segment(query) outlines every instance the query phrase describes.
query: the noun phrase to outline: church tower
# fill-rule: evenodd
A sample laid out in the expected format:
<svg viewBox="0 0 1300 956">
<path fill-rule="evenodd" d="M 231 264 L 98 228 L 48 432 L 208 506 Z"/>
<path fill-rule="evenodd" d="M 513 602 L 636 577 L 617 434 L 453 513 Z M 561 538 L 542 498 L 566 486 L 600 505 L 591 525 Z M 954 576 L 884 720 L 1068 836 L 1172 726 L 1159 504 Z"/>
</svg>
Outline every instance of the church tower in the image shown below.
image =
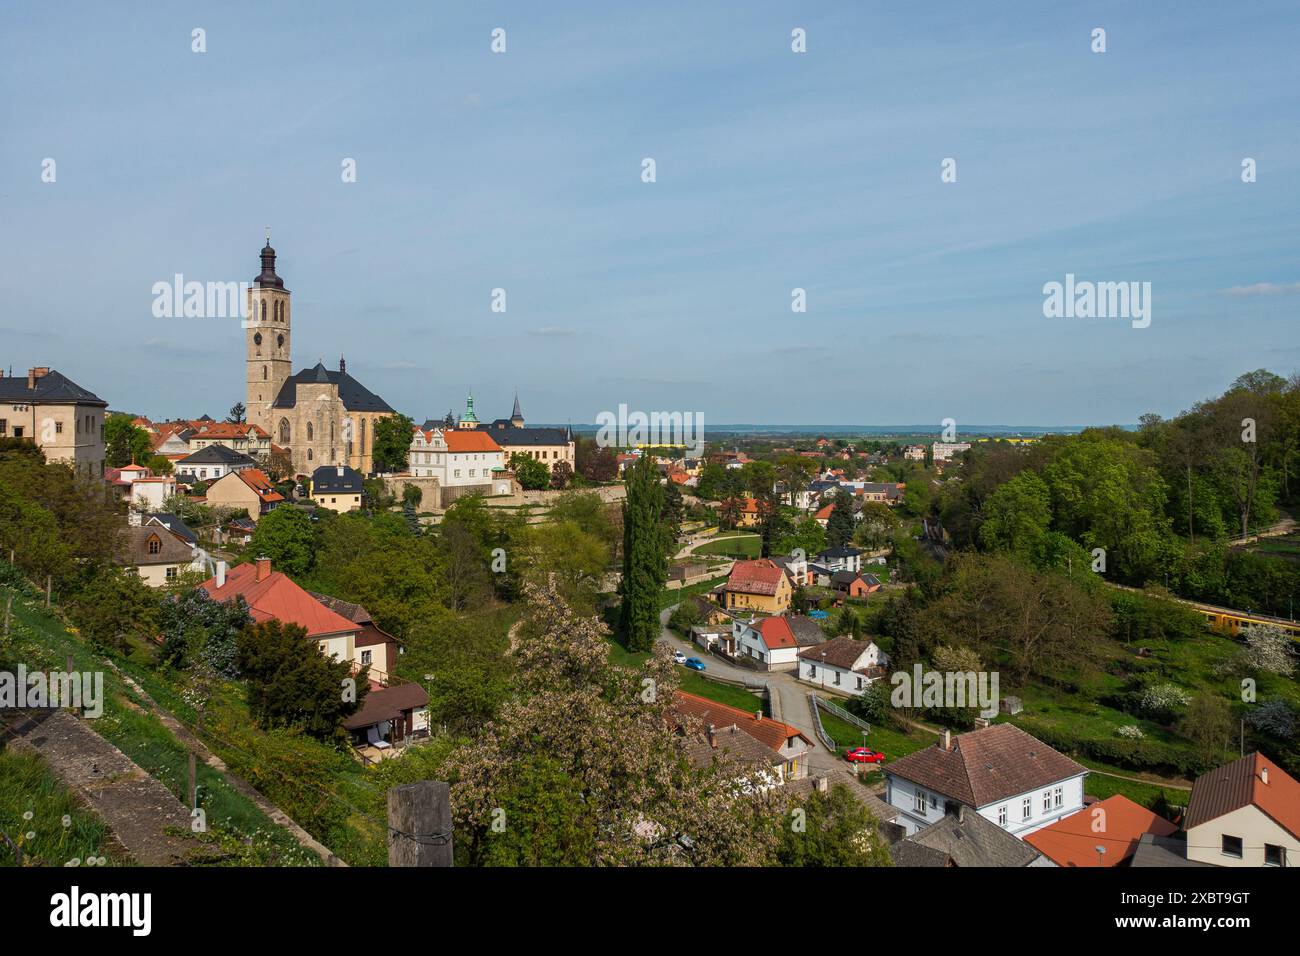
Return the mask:
<svg viewBox="0 0 1300 956">
<path fill-rule="evenodd" d="M 249 292 L 248 315 L 244 323 L 246 334 L 246 401 L 247 421 L 264 429 L 275 442 L 279 440 L 273 427 L 273 416 L 271 407 L 286 380 L 292 375 L 290 355 L 290 293 L 275 270 L 276 252 L 270 245 L 268 232 L 267 243 L 261 251 L 261 272 L 254 280 Z"/>
</svg>

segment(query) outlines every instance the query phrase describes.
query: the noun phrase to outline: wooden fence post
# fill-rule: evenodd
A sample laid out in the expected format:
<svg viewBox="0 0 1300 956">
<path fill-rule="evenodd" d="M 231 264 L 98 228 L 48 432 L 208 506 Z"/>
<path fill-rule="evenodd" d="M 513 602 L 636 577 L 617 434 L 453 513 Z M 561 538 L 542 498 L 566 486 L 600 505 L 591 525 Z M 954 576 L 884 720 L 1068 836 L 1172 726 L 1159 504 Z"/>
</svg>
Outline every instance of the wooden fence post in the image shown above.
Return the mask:
<svg viewBox="0 0 1300 956">
<path fill-rule="evenodd" d="M 439 781 L 421 781 L 395 787 L 388 791 L 387 810 L 389 867 L 451 867 L 453 854 L 451 805 L 448 783 Z"/>
<path fill-rule="evenodd" d="M 191 750 L 188 755 L 188 787 L 187 791 L 189 804 L 188 808 L 191 812 L 197 807 L 196 792 L 196 754 Z"/>
</svg>

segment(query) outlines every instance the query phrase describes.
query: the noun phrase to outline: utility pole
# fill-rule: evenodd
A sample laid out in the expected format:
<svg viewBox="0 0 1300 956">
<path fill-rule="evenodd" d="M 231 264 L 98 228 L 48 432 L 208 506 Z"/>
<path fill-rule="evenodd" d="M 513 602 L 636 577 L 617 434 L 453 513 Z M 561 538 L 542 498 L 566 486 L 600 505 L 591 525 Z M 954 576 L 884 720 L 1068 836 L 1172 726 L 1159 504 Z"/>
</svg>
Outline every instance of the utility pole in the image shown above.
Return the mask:
<svg viewBox="0 0 1300 956">
<path fill-rule="evenodd" d="M 389 789 L 387 797 L 388 850 L 389 867 L 449 867 L 453 865 L 452 820 L 449 787 L 447 782 L 426 780 Z"/>
</svg>

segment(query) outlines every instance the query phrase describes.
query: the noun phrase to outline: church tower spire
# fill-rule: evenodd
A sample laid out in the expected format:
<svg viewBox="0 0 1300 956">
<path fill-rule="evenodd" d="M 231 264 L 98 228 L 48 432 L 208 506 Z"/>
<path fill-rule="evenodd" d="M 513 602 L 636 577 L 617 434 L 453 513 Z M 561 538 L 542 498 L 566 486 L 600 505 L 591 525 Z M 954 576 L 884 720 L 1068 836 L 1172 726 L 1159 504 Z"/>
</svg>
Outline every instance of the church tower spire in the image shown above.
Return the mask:
<svg viewBox="0 0 1300 956">
<path fill-rule="evenodd" d="M 513 427 L 522 428 L 525 423 L 521 410 L 517 389 L 515 393 L 513 409 L 510 421 Z"/>
<path fill-rule="evenodd" d="M 276 270 L 276 252 L 270 245 L 268 228 L 266 243 L 260 252 L 261 271 L 249 288 L 247 314 L 243 322 L 246 335 L 246 396 L 247 422 L 263 428 L 276 443 L 282 441 L 275 426 L 272 406 L 283 386 L 292 373 L 290 348 L 291 310 L 290 293 Z"/>
</svg>

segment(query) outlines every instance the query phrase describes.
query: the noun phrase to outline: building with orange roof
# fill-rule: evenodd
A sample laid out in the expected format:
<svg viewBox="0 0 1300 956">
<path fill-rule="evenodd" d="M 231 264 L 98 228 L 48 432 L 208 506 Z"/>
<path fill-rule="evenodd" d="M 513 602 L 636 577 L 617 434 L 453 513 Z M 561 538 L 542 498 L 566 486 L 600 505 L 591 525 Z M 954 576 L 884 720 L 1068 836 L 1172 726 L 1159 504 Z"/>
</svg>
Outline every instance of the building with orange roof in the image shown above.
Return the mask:
<svg viewBox="0 0 1300 956">
<path fill-rule="evenodd" d="M 216 444 L 255 458 L 269 454 L 271 449 L 270 434 L 257 425 L 249 423 L 201 422 L 191 424 L 186 430 L 188 434 L 187 443 L 191 452 Z"/>
<path fill-rule="evenodd" d="M 437 478 L 443 507 L 461 495 L 476 493 L 487 495 L 511 494 L 513 487 L 513 478 L 506 466 L 503 449 L 485 429 L 455 429 L 418 427 L 414 430 L 408 454 L 408 467 L 413 478 Z"/>
<path fill-rule="evenodd" d="M 1200 776 L 1194 782 L 1184 824 L 1187 835 L 1187 860 L 1220 866 L 1300 866 L 1300 783 L 1258 751 Z"/>
<path fill-rule="evenodd" d="M 1177 826 L 1118 793 L 1025 836 L 1024 841 L 1061 867 L 1112 867 L 1129 864 L 1143 836 L 1148 833 L 1158 837 L 1168 837 L 1177 831 Z"/>
<path fill-rule="evenodd" d="M 223 564 L 218 566 L 218 573 L 200 585 L 214 601 L 225 602 L 242 598 L 248 606 L 252 619 L 258 623 L 273 619 L 303 627 L 322 652 L 337 659 L 361 663 L 355 647 L 360 625 L 323 604 L 281 572 L 273 571 L 270 559 L 263 558 L 226 570 Z"/>
<path fill-rule="evenodd" d="M 724 606 L 729 610 L 745 609 L 773 615 L 783 614 L 789 608 L 792 595 L 792 586 L 782 567 L 769 559 L 757 559 L 736 561 L 723 588 Z"/>
<path fill-rule="evenodd" d="M 763 716 L 761 711 L 748 712 L 679 690 L 674 693 L 673 712 L 680 722 L 683 730 L 709 733 L 711 729 L 715 739 L 724 732 L 734 729 L 747 735 L 777 754 L 784 761 L 780 771 L 785 780 L 800 779 L 806 775 L 807 756 L 815 744 L 794 726 Z"/>
<path fill-rule="evenodd" d="M 211 484 L 207 489 L 206 498 L 208 505 L 236 510 L 246 509 L 251 521 L 256 522 L 262 516 L 285 501 L 265 473 L 255 467 L 228 473 Z"/>
<path fill-rule="evenodd" d="M 737 655 L 746 656 L 757 662 L 762 670 L 794 670 L 797 666 L 799 645 L 787 618 L 783 616 L 773 616 L 747 622 L 738 620 L 733 623 L 734 641 Z"/>
</svg>

